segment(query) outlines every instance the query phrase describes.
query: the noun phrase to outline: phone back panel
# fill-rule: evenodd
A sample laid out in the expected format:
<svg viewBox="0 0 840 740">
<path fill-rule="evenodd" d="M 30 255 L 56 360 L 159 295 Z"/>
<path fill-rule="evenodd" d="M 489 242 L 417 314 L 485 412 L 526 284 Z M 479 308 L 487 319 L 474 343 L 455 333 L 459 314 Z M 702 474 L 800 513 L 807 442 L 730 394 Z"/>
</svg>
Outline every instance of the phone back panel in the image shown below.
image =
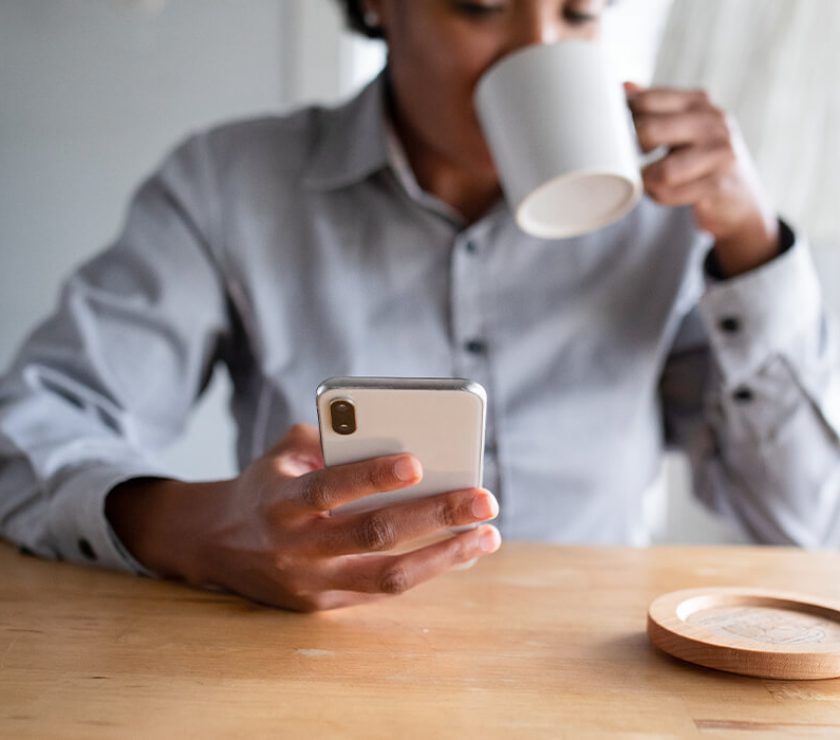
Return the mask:
<svg viewBox="0 0 840 740">
<path fill-rule="evenodd" d="M 413 453 L 423 465 L 423 479 L 419 484 L 399 491 L 372 495 L 342 507 L 341 512 L 372 510 L 387 503 L 481 485 L 484 442 L 486 395 L 480 384 L 462 379 L 342 378 L 333 378 L 323 383 L 316 392 L 322 449 L 326 465 L 336 465 L 405 452 Z M 356 431 L 348 435 L 339 434 L 332 429 L 330 403 L 338 400 L 351 401 L 355 408 Z"/>
</svg>

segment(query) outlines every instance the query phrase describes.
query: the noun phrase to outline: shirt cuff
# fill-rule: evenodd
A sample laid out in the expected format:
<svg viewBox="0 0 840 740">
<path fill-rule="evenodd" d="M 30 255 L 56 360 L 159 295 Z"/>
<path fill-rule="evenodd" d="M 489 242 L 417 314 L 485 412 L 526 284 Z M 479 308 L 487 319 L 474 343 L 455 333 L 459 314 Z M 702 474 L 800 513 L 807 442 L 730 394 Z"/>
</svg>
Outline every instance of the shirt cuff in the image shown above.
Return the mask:
<svg viewBox="0 0 840 740">
<path fill-rule="evenodd" d="M 706 261 L 707 287 L 698 305 L 726 388 L 732 389 L 749 379 L 774 355 L 788 357 L 798 335 L 818 325 L 822 312 L 821 290 L 808 247 L 804 240 L 798 239 L 787 225 L 781 222 L 782 252 L 771 261 L 753 270 L 730 279 L 718 280 L 714 272 L 714 258 L 710 256 Z"/>
<path fill-rule="evenodd" d="M 48 513 L 48 524 L 51 537 L 61 558 L 67 561 L 90 564 L 147 575 L 154 575 L 132 557 L 113 531 L 105 515 L 105 499 L 115 486 L 132 479 L 154 477 L 171 477 L 158 470 L 152 470 L 148 464 L 142 465 L 135 461 L 122 465 L 115 463 L 97 464 L 75 469 L 64 478 L 53 494 Z"/>
</svg>

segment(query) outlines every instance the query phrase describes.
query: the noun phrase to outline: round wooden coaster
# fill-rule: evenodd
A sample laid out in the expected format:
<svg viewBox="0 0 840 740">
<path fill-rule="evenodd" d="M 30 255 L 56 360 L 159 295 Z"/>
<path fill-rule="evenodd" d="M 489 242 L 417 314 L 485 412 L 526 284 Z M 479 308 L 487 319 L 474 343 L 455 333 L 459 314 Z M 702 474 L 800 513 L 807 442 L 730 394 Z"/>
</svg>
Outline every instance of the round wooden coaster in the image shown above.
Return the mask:
<svg viewBox="0 0 840 740">
<path fill-rule="evenodd" d="M 672 656 L 707 667 L 752 676 L 781 679 L 820 679 L 840 676 L 840 603 L 797 594 L 766 589 L 749 589 L 721 587 L 677 591 L 660 596 L 650 605 L 646 630 L 653 645 Z"/>
</svg>

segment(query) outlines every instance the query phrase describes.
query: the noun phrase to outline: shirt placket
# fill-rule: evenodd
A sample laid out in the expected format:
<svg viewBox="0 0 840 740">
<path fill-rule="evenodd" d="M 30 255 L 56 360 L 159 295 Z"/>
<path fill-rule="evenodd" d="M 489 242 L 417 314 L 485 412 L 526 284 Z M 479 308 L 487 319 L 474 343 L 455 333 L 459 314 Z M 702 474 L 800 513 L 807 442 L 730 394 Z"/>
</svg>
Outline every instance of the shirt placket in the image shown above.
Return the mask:
<svg viewBox="0 0 840 740">
<path fill-rule="evenodd" d="M 486 304 L 493 297 L 486 293 L 491 282 L 486 279 L 486 255 L 489 248 L 488 230 L 486 222 L 477 225 L 458 234 L 454 240 L 451 256 L 451 303 L 453 368 L 456 375 L 478 382 L 486 389 L 488 397 L 483 480 L 484 486 L 493 492 L 501 501 L 502 493 L 500 489 L 496 455 L 496 430 L 491 362 L 494 351 L 486 322 Z"/>
</svg>

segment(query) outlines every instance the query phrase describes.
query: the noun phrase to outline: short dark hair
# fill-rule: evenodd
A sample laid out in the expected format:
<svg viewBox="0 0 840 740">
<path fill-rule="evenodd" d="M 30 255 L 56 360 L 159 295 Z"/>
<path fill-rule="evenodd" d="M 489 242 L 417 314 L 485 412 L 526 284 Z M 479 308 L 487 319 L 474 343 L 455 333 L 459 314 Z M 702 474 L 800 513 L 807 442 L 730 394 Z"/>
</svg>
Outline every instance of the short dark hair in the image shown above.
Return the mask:
<svg viewBox="0 0 840 740">
<path fill-rule="evenodd" d="M 351 30 L 357 32 L 369 38 L 380 39 L 384 37 L 380 28 L 368 25 L 365 19 L 361 0 L 338 0 L 339 4 L 343 10 L 347 26 Z"/>
</svg>

